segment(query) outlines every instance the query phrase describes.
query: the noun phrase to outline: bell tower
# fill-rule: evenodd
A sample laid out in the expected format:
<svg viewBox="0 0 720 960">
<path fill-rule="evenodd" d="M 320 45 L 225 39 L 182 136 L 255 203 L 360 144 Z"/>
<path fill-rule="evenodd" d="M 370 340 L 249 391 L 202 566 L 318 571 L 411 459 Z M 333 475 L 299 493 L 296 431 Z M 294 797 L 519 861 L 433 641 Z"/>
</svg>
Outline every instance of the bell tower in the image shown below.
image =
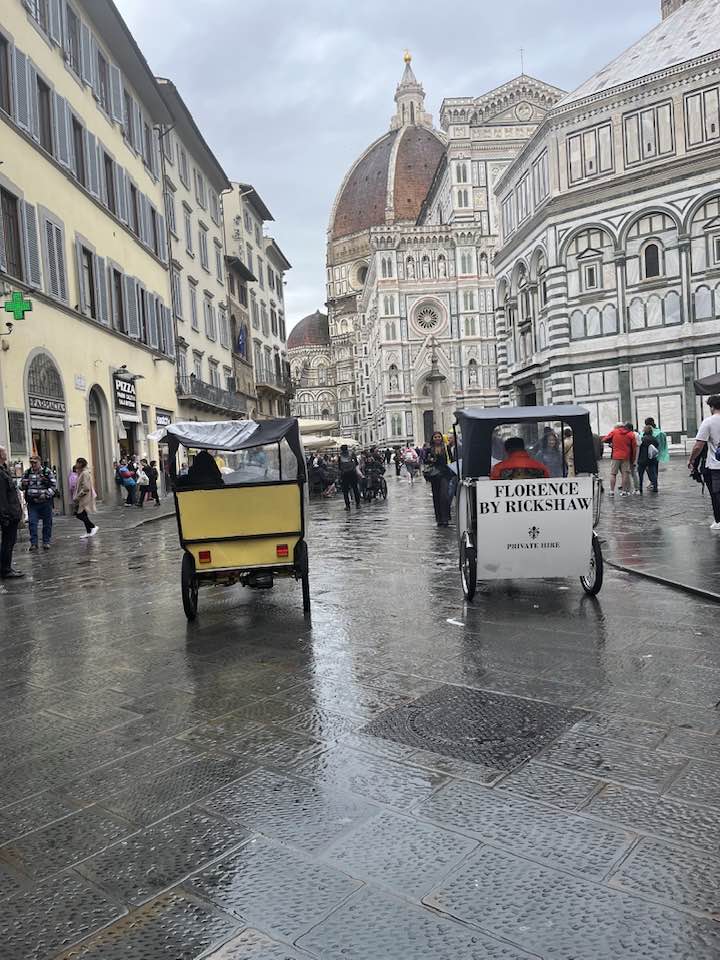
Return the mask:
<svg viewBox="0 0 720 960">
<path fill-rule="evenodd" d="M 412 57 L 408 50 L 404 55 L 405 68 L 401 80 L 396 89 L 395 97 L 396 107 L 396 114 L 392 117 L 390 126 L 391 130 L 398 129 L 408 125 L 419 125 L 432 128 L 432 116 L 425 112 L 424 99 L 425 95 L 422 85 L 417 81 L 411 66 Z"/>
<path fill-rule="evenodd" d="M 675 12 L 686 3 L 692 0 L 661 0 L 661 7 L 662 19 L 664 20 Z"/>
</svg>

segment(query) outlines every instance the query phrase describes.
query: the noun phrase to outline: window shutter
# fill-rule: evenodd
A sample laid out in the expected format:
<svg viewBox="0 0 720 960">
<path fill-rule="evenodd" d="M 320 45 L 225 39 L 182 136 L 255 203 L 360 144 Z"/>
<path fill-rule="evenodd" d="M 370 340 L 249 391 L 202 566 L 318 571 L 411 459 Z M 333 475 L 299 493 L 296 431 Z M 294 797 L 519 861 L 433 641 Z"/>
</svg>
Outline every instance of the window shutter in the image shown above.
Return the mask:
<svg viewBox="0 0 720 960">
<path fill-rule="evenodd" d="M 93 84 L 94 72 L 92 64 L 92 51 L 93 47 L 91 33 L 89 28 L 82 20 L 80 23 L 80 43 L 81 65 L 81 76 L 84 82 L 92 87 Z"/>
<path fill-rule="evenodd" d="M 126 176 L 125 169 L 116 163 L 115 168 L 116 190 L 117 195 L 116 198 L 118 215 L 123 223 L 128 223 L 128 205 Z"/>
<path fill-rule="evenodd" d="M 73 133 L 73 114 L 68 101 L 65 101 L 65 107 L 66 117 L 65 121 L 66 125 L 68 149 L 68 166 L 75 176 L 77 176 L 77 159 L 75 153 L 75 147 Z M 84 141 L 84 129 L 81 136 Z"/>
<path fill-rule="evenodd" d="M 55 93 L 53 93 L 53 114 L 54 124 L 55 144 L 57 159 L 65 166 L 69 168 L 70 164 L 68 126 L 67 105 L 66 101 Z"/>
<path fill-rule="evenodd" d="M 99 197 L 100 191 L 97 141 L 95 135 L 86 129 L 84 141 L 86 156 L 86 167 L 88 184 L 88 188 L 93 196 Z"/>
<path fill-rule="evenodd" d="M 40 288 L 41 283 L 41 264 L 37 227 L 37 218 L 35 206 L 23 201 L 24 236 L 26 277 L 29 285 Z"/>
<path fill-rule="evenodd" d="M 49 220 L 45 220 L 44 225 L 44 241 L 46 250 L 47 258 L 46 292 L 55 297 L 59 297 L 59 282 L 55 238 L 55 228 L 53 223 Z"/>
<path fill-rule="evenodd" d="M 142 127 L 142 117 L 139 105 L 134 99 L 132 102 L 132 107 L 134 116 L 133 123 L 133 130 L 134 138 L 133 145 L 137 153 L 142 154 L 142 144 L 143 140 Z"/>
<path fill-rule="evenodd" d="M 108 292 L 106 267 L 104 258 L 96 256 L 94 260 L 95 271 L 94 269 L 96 294 L 97 314 L 97 319 L 104 325 L 109 326 L 110 322 L 108 310 Z"/>
<path fill-rule="evenodd" d="M 30 116 L 30 129 L 29 131 L 34 139 L 39 142 L 40 138 L 40 123 L 38 93 L 38 79 L 37 70 L 28 57 L 27 62 L 27 78 L 28 96 Z"/>
<path fill-rule="evenodd" d="M 148 343 L 152 348 L 157 349 L 159 345 L 158 336 L 158 315 L 156 298 L 152 295 L 148 294 L 146 298 L 147 306 L 148 328 L 147 335 Z"/>
<path fill-rule="evenodd" d="M 148 242 L 147 238 L 148 234 L 147 210 L 146 205 L 148 202 L 146 196 L 142 193 L 138 193 L 138 207 L 139 235 L 140 241 L 146 246 Z"/>
<path fill-rule="evenodd" d="M 157 216 L 157 224 L 159 247 L 159 255 L 163 263 L 167 263 L 168 259 L 166 224 L 165 218 L 158 213 Z"/>
<path fill-rule="evenodd" d="M 98 59 L 99 48 L 95 37 L 91 32 L 90 39 L 90 81 L 95 99 L 99 99 L 100 91 L 100 83 Z"/>
<path fill-rule="evenodd" d="M 57 266 L 58 288 L 58 295 L 61 300 L 66 303 L 68 299 L 67 282 L 67 276 L 64 245 L 64 235 L 61 228 L 54 224 L 53 225 L 55 259 Z"/>
<path fill-rule="evenodd" d="M 139 328 L 136 279 L 126 275 L 124 277 L 125 301 L 125 314 L 127 326 L 127 331 L 130 337 L 137 339 L 139 338 Z"/>
<path fill-rule="evenodd" d="M 101 143 L 98 139 L 96 148 L 97 152 L 98 187 L 98 195 L 102 203 L 109 208 L 107 192 L 107 186 L 104 161 L 104 151 Z"/>
<path fill-rule="evenodd" d="M 176 354 L 175 347 L 174 331 L 171 310 L 163 305 L 161 308 L 162 312 L 163 324 L 165 335 L 165 351 L 167 355 L 174 358 Z"/>
<path fill-rule="evenodd" d="M 6 256 L 4 233 L 4 228 L 2 210 L 2 206 L 0 203 L 0 270 L 5 271 L 7 267 Z"/>
<path fill-rule="evenodd" d="M 30 106 L 28 96 L 28 60 L 24 53 L 15 48 L 14 53 L 15 106 L 15 120 L 21 128 L 29 132 L 30 128 Z"/>
<path fill-rule="evenodd" d="M 111 99 L 110 110 L 112 118 L 122 125 L 123 122 L 123 94 L 122 75 L 119 69 L 113 64 L 109 64 L 110 101 Z"/>
<path fill-rule="evenodd" d="M 85 294 L 83 278 L 83 268 L 82 245 L 80 241 L 76 240 L 75 244 L 76 258 L 76 266 L 78 293 L 78 302 L 77 307 L 81 313 L 86 314 L 87 306 L 85 300 Z"/>
<path fill-rule="evenodd" d="M 55 44 L 60 46 L 62 39 L 61 14 L 61 0 L 48 0 L 48 8 L 49 30 L 50 37 Z"/>
</svg>

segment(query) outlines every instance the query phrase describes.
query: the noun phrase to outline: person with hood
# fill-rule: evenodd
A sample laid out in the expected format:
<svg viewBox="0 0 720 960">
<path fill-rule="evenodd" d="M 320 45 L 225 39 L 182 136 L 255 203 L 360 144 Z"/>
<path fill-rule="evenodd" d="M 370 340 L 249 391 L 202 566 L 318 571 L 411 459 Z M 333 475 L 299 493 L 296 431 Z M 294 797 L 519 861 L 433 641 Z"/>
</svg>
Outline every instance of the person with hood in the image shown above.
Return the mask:
<svg viewBox="0 0 720 960">
<path fill-rule="evenodd" d="M 17 532 L 22 515 L 22 506 L 15 480 L 8 467 L 6 449 L 0 445 L 0 578 L 5 579 L 23 578 L 25 574 L 12 568 L 12 556 L 17 537 Z"/>
<path fill-rule="evenodd" d="M 425 478 L 431 484 L 434 512 L 437 526 L 446 528 L 449 524 L 450 514 L 449 481 L 452 474 L 450 469 L 451 457 L 441 432 L 435 431 L 432 435 L 431 444 L 426 455 L 424 471 Z"/>
<path fill-rule="evenodd" d="M 88 512 L 95 512 L 95 493 L 90 470 L 86 458 L 78 457 L 76 463 L 76 471 L 78 479 L 73 500 L 74 515 L 85 525 L 85 532 L 80 539 L 94 537 L 98 532 L 100 528 L 89 519 Z"/>
<path fill-rule="evenodd" d="M 30 468 L 25 471 L 21 483 L 28 509 L 28 521 L 30 540 L 29 552 L 38 552 L 38 529 L 39 523 L 42 519 L 42 541 L 44 550 L 50 550 L 53 520 L 53 501 L 57 491 L 57 482 L 51 468 L 42 466 L 39 456 L 35 454 L 30 457 Z"/>
<path fill-rule="evenodd" d="M 658 492 L 658 483 L 659 465 L 670 462 L 670 456 L 666 432 L 665 434 L 657 425 L 653 417 L 648 417 L 645 421 L 645 426 L 651 426 L 653 435 L 657 442 L 658 450 L 658 454 L 655 460 L 656 467 L 654 484 L 651 479 L 651 488 L 654 492 Z"/>
<path fill-rule="evenodd" d="M 621 483 L 620 496 L 630 495 L 632 468 L 637 456 L 637 441 L 631 425 L 625 424 L 619 424 L 602 439 L 604 443 L 610 444 L 611 454 L 610 497 L 614 496 L 618 473 L 621 473 Z"/>
<path fill-rule="evenodd" d="M 358 479 L 359 464 L 356 456 L 350 452 L 347 444 L 341 444 L 338 459 L 338 469 L 345 506 L 346 511 L 350 511 L 350 493 L 352 492 L 357 508 L 359 509 L 361 500 Z"/>
<path fill-rule="evenodd" d="M 643 482 L 646 472 L 652 490 L 657 492 L 657 477 L 658 463 L 657 459 L 659 446 L 658 440 L 655 438 L 652 427 L 646 423 L 639 443 L 637 464 L 639 487 L 639 493 L 643 494 Z"/>
</svg>

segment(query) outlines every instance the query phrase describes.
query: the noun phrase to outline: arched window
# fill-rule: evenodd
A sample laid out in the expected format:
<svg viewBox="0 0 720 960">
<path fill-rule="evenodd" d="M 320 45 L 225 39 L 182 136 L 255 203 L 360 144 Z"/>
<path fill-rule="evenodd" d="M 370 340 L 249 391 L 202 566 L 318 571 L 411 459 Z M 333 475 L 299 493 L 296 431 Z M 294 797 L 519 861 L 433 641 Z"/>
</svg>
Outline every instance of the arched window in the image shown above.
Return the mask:
<svg viewBox="0 0 720 960">
<path fill-rule="evenodd" d="M 411 102 L 410 107 L 410 121 L 413 125 L 415 122 L 415 106 L 414 102 Z"/>
<path fill-rule="evenodd" d="M 388 341 L 392 341 L 396 339 L 396 325 L 394 321 L 391 321 L 385 324 L 385 339 Z"/>
<path fill-rule="evenodd" d="M 383 278 L 387 278 L 387 262 L 386 258 L 381 258 L 381 274 Z"/>
<path fill-rule="evenodd" d="M 472 270 L 472 261 L 470 253 L 462 253 L 460 259 L 460 266 L 462 274 L 470 274 Z"/>
<path fill-rule="evenodd" d="M 386 258 L 387 270 L 387 277 L 393 277 L 393 261 L 391 257 Z"/>
<path fill-rule="evenodd" d="M 643 253 L 643 274 L 645 279 L 660 277 L 661 271 L 660 250 L 658 244 L 654 243 L 650 243 L 645 246 Z"/>
<path fill-rule="evenodd" d="M 469 206 L 468 192 L 467 189 L 459 189 L 457 195 L 457 199 L 458 207 L 465 208 Z"/>
<path fill-rule="evenodd" d="M 327 367 L 324 365 L 320 365 L 317 369 L 318 379 L 318 383 L 323 384 L 327 383 Z"/>
<path fill-rule="evenodd" d="M 471 311 L 475 309 L 474 291 L 464 291 L 463 295 L 463 299 L 464 309 L 467 311 Z"/>
<path fill-rule="evenodd" d="M 468 183 L 467 170 L 467 165 L 463 162 L 458 162 L 456 168 L 456 178 L 458 183 Z"/>
<path fill-rule="evenodd" d="M 329 420 L 330 418 L 330 413 L 329 409 L 325 408 L 324 408 L 321 413 L 321 419 L 324 420 Z"/>
</svg>

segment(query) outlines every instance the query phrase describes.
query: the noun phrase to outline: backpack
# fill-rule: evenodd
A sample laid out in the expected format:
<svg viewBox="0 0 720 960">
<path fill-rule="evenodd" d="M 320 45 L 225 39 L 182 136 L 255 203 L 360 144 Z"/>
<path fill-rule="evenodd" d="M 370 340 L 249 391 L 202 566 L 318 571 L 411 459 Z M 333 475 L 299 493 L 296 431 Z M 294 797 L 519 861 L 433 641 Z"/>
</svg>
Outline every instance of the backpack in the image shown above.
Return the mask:
<svg viewBox="0 0 720 960">
<path fill-rule="evenodd" d="M 339 456 L 339 467 L 342 475 L 353 473 L 355 470 L 355 462 L 351 455 L 343 456 Z"/>
</svg>

